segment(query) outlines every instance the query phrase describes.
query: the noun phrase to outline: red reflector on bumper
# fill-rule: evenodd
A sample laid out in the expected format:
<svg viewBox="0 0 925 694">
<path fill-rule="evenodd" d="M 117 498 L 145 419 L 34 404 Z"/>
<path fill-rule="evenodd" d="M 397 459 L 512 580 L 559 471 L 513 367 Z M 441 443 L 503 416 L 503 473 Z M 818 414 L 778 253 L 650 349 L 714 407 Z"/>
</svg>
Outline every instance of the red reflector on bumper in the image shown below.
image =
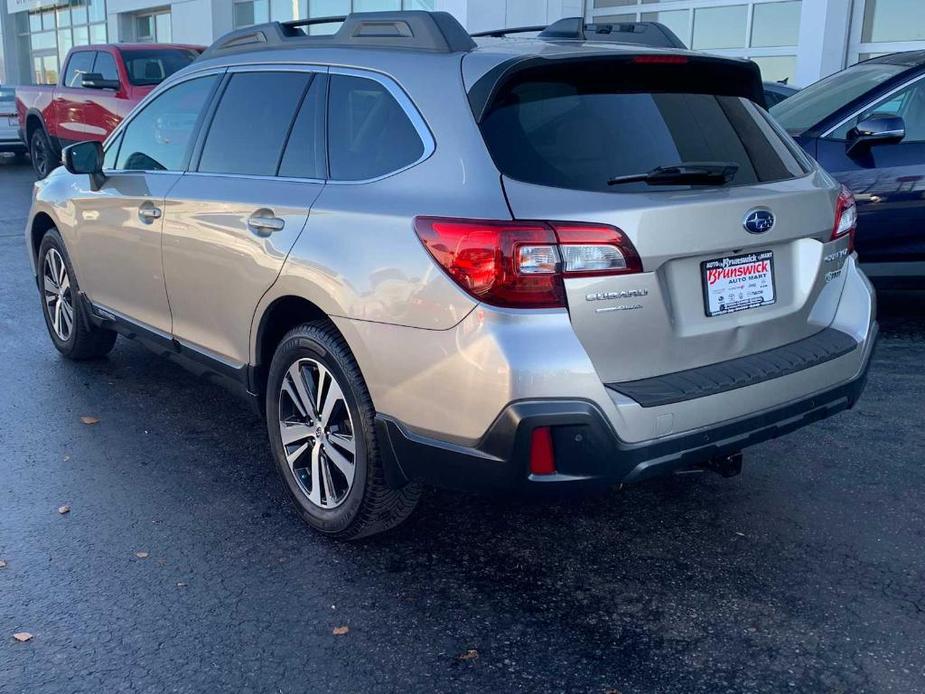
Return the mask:
<svg viewBox="0 0 925 694">
<path fill-rule="evenodd" d="M 544 475 L 555 474 L 556 470 L 554 458 L 552 436 L 550 427 L 538 427 L 533 430 L 531 436 L 530 470 L 531 474 L 538 475 Z"/>
</svg>

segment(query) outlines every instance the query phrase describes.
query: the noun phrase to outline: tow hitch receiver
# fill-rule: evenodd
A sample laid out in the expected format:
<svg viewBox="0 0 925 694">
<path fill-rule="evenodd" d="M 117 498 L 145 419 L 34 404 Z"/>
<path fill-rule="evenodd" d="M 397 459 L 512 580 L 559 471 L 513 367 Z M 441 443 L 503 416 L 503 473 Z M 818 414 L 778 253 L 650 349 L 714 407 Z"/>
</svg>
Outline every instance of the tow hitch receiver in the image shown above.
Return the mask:
<svg viewBox="0 0 925 694">
<path fill-rule="evenodd" d="M 728 456 L 715 458 L 709 460 L 703 465 L 704 469 L 712 471 L 717 473 L 723 477 L 728 478 L 733 477 L 741 473 L 743 462 L 743 456 L 742 452 L 737 452 Z"/>
</svg>

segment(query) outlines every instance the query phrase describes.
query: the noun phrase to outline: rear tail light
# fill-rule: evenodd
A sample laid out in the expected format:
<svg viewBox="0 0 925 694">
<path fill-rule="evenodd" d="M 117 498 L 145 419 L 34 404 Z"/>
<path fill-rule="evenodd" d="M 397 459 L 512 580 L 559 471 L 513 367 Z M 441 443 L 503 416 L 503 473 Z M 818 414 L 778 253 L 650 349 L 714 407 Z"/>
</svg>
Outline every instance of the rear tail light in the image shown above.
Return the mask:
<svg viewBox="0 0 925 694">
<path fill-rule="evenodd" d="M 857 225 L 857 211 L 855 199 L 852 193 L 843 185 L 836 203 L 836 209 L 835 220 L 831 240 L 835 240 L 843 237 L 847 235 L 849 239 L 848 249 L 852 253 L 854 249 L 854 241 Z"/>
<path fill-rule="evenodd" d="M 533 222 L 492 221 L 418 217 L 415 221 L 415 231 L 424 245 L 438 263 L 457 284 L 478 300 L 501 307 L 526 308 L 566 307 L 563 278 L 641 273 L 642 265 L 636 250 L 624 233 L 612 226 L 603 225 Z"/>
</svg>

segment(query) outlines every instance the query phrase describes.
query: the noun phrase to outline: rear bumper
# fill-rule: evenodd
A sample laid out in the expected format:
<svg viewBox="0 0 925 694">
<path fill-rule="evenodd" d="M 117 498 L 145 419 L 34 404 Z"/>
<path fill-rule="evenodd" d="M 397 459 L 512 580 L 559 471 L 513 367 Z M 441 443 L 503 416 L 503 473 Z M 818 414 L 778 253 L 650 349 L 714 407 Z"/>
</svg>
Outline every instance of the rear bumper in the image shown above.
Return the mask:
<svg viewBox="0 0 925 694">
<path fill-rule="evenodd" d="M 25 153 L 27 150 L 25 145 L 22 141 L 18 140 L 0 138 L 0 152 L 9 153 Z"/>
<path fill-rule="evenodd" d="M 378 416 L 377 427 L 389 482 L 395 486 L 412 479 L 447 488 L 523 490 L 533 488 L 594 487 L 646 479 L 697 466 L 713 458 L 722 457 L 782 435 L 852 407 L 862 394 L 877 335 L 877 323 L 872 323 L 866 340 L 858 345 L 862 367 L 853 378 L 832 387 L 756 413 L 673 436 L 633 443 L 622 441 L 601 409 L 591 401 L 550 399 L 515 402 L 506 407 L 477 444 L 470 447 L 443 442 L 413 433 L 393 418 Z M 537 476 L 529 473 L 531 431 L 540 425 L 552 427 L 557 474 Z"/>
</svg>

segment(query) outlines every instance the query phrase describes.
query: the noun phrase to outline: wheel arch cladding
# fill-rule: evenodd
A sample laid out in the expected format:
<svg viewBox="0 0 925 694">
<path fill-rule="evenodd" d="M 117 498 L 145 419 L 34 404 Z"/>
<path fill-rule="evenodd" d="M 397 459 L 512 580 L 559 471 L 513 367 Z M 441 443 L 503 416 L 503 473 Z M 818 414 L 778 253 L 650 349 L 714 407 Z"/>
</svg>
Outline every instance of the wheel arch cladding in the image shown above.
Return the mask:
<svg viewBox="0 0 925 694">
<path fill-rule="evenodd" d="M 31 113 L 27 116 L 26 123 L 26 145 L 29 146 L 31 142 L 32 134 L 38 129 L 44 129 L 44 124 L 39 116 L 35 113 Z"/>
<path fill-rule="evenodd" d="M 328 315 L 314 303 L 302 297 L 293 294 L 276 298 L 266 309 L 260 317 L 256 333 L 254 356 L 254 368 L 256 392 L 262 396 L 265 392 L 270 364 L 277 347 L 288 332 L 299 325 L 309 322 L 329 319 Z"/>
<path fill-rule="evenodd" d="M 43 212 L 38 212 L 33 218 L 30 231 L 31 237 L 31 247 L 33 259 L 36 261 L 36 274 L 38 274 L 37 264 L 38 260 L 38 255 L 42 240 L 48 231 L 56 227 L 55 223 L 47 213 Z"/>
</svg>

